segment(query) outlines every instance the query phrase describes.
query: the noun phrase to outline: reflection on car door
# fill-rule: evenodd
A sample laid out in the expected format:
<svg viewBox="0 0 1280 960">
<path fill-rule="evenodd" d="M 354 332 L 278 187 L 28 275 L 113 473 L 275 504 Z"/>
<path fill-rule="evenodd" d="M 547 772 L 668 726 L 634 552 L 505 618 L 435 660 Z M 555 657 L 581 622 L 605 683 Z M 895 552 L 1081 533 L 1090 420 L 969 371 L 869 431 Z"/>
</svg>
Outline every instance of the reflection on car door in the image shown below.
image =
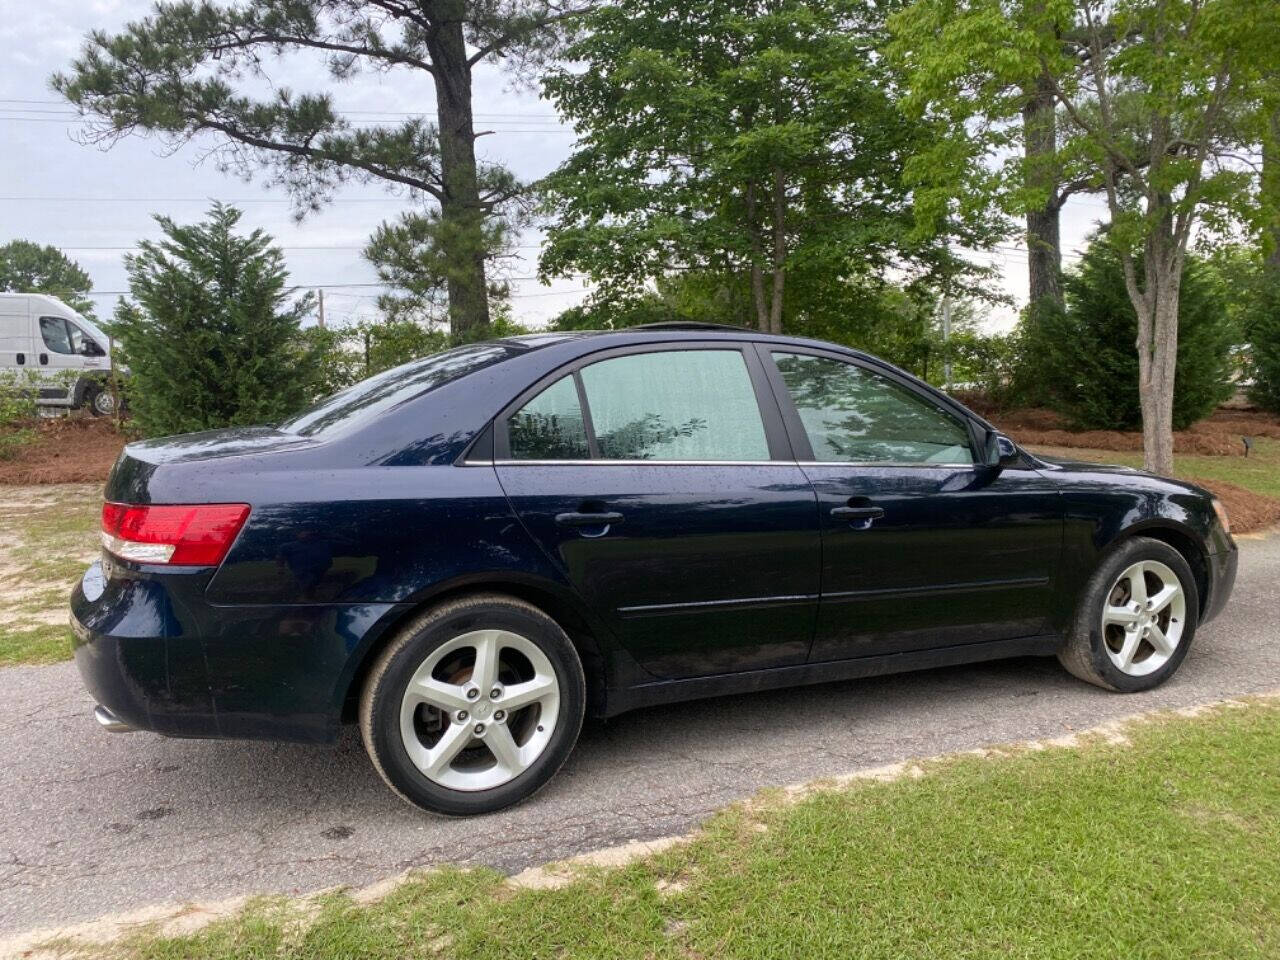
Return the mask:
<svg viewBox="0 0 1280 960">
<path fill-rule="evenodd" d="M 823 535 L 822 600 L 811 660 L 825 661 L 1035 635 L 1046 631 L 1054 597 L 1052 586 L 1061 554 L 1062 510 L 1055 487 L 1031 467 L 996 470 L 975 463 L 971 428 L 958 412 L 887 370 L 820 351 L 761 349 L 795 448 L 817 492 Z"/>
<path fill-rule="evenodd" d="M 724 345 L 615 351 L 539 387 L 496 424 L 495 455 L 499 478 L 521 521 L 588 603 L 610 625 L 625 648 L 651 675 L 667 678 L 697 676 L 804 663 L 812 637 L 819 581 L 820 538 L 814 492 L 802 470 L 791 460 L 776 407 L 756 354 Z"/>
</svg>

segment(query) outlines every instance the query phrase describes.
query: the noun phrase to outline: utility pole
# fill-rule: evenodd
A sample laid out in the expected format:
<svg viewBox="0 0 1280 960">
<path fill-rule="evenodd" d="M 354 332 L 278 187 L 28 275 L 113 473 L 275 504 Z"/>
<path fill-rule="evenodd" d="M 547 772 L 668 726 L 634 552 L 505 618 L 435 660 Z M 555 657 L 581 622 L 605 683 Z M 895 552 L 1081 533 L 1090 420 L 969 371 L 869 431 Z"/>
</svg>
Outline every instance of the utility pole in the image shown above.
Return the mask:
<svg viewBox="0 0 1280 960">
<path fill-rule="evenodd" d="M 325 329 L 325 317 L 324 292 L 322 288 L 317 290 L 318 296 L 318 325 L 320 329 Z"/>
<path fill-rule="evenodd" d="M 952 307 L 950 292 L 944 294 L 942 306 L 942 316 L 944 351 L 944 390 L 950 394 L 952 387 L 952 367 L 950 349 L 951 315 Z"/>
</svg>

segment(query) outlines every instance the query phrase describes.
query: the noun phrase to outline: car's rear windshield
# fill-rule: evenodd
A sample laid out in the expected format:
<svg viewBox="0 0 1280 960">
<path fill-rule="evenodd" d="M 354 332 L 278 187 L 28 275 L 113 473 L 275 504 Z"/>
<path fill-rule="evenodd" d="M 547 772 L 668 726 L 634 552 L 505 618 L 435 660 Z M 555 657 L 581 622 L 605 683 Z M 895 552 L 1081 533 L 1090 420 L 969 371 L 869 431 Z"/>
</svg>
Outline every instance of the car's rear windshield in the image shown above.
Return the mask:
<svg viewBox="0 0 1280 960">
<path fill-rule="evenodd" d="M 316 436 L 345 429 L 375 417 L 397 405 L 469 373 L 522 352 L 526 348 L 512 343 L 492 342 L 459 347 L 396 367 L 369 378 L 327 398 L 280 424 L 279 430 L 305 436 Z"/>
</svg>

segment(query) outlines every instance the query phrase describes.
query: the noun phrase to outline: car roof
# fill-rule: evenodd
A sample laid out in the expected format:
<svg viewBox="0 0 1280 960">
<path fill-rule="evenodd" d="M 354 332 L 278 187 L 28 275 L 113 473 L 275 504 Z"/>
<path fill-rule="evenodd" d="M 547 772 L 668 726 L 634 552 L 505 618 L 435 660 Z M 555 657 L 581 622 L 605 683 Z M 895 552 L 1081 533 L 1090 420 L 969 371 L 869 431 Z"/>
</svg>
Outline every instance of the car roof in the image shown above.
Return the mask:
<svg viewBox="0 0 1280 960">
<path fill-rule="evenodd" d="M 619 346 L 654 342 L 702 342 L 719 340 L 734 341 L 756 341 L 834 350 L 882 364 L 883 360 L 842 344 L 815 339 L 762 332 L 754 329 L 721 324 L 685 322 L 665 322 L 633 326 L 615 330 L 546 331 L 503 338 L 503 340 L 532 350 L 575 341 L 590 341 L 595 348 L 613 343 Z"/>
</svg>

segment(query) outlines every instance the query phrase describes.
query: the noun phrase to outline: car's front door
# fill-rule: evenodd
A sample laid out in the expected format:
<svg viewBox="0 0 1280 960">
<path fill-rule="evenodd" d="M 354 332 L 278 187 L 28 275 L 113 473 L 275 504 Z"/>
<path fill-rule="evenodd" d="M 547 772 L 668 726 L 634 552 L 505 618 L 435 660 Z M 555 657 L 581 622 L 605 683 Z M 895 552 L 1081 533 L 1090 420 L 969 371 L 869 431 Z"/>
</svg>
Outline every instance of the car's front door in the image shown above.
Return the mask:
<svg viewBox="0 0 1280 960">
<path fill-rule="evenodd" d="M 804 663 L 812 639 L 819 586 L 820 538 L 814 489 L 792 458 L 761 361 L 748 346 L 720 343 L 615 350 L 537 386 L 495 424 L 495 459 L 499 478 L 522 523 L 641 666 L 660 678 L 700 676 Z"/>
<path fill-rule="evenodd" d="M 811 660 L 825 661 L 1043 634 L 1053 608 L 1054 586 L 1062 545 L 1062 508 L 1055 486 L 1029 465 L 997 470 L 975 462 L 975 436 L 967 418 L 937 397 L 883 368 L 824 351 L 760 348 L 803 467 L 816 488 L 823 531 L 822 602 Z"/>
</svg>

